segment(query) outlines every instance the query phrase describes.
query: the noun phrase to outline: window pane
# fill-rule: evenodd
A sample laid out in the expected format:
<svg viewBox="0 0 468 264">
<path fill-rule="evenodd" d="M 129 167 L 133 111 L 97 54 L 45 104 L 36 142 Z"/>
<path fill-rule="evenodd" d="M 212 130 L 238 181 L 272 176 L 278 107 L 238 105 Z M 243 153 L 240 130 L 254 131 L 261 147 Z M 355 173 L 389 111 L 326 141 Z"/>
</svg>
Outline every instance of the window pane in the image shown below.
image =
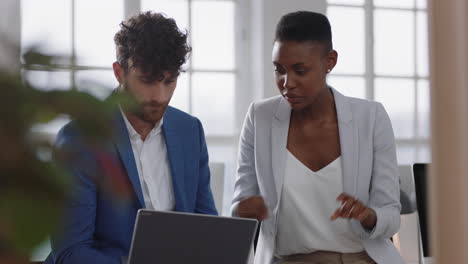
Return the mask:
<svg viewBox="0 0 468 264">
<path fill-rule="evenodd" d="M 40 51 L 53 55 L 71 55 L 71 4 L 70 0 L 45 0 L 41 1 L 33 0 L 22 0 L 21 5 L 21 42 L 22 52 L 31 45 L 40 44 L 41 46 Z M 63 63 L 70 63 L 68 60 Z"/>
<path fill-rule="evenodd" d="M 364 29 L 365 31 L 364 20 L 364 8 L 333 7 L 328 7 L 328 17 L 330 21 L 332 29 L 334 49 L 338 51 L 338 61 L 336 66 L 333 71 L 336 73 L 348 73 L 363 74 L 365 70 L 365 56 L 364 52 L 365 48 Z"/>
<path fill-rule="evenodd" d="M 419 80 L 417 90 L 418 98 L 418 136 L 422 138 L 429 138 L 431 133 L 430 122 L 430 95 L 429 80 Z"/>
<path fill-rule="evenodd" d="M 188 81 L 190 76 L 186 73 L 181 73 L 181 74 L 178 78 L 177 82 L 177 86 L 173 95 L 170 102 L 170 105 L 179 109 L 185 112 L 189 112 L 189 89 L 188 91 L 189 85 Z"/>
<path fill-rule="evenodd" d="M 418 147 L 417 154 L 417 158 L 416 162 L 423 163 L 430 163 L 432 159 L 431 156 L 431 150 L 429 142 L 428 144 L 422 145 Z"/>
<path fill-rule="evenodd" d="M 355 5 L 364 5 L 364 0 L 328 0 L 328 3 L 331 4 L 338 4 Z"/>
<path fill-rule="evenodd" d="M 165 14 L 169 17 L 174 19 L 180 29 L 184 30 L 189 29 L 188 20 L 189 11 L 188 10 L 188 0 L 141 0 L 141 11 L 151 11 Z"/>
<path fill-rule="evenodd" d="M 418 75 L 426 77 L 428 76 L 429 69 L 428 52 L 429 54 L 428 47 L 428 28 L 427 13 L 421 11 L 417 13 L 417 67 Z"/>
<path fill-rule="evenodd" d="M 407 8 L 413 8 L 415 3 L 414 4 L 414 0 L 374 0 L 374 5 L 377 7 L 388 7 Z"/>
<path fill-rule="evenodd" d="M 416 0 L 416 2 L 417 8 L 421 8 L 423 9 L 427 8 L 427 0 Z"/>
<path fill-rule="evenodd" d="M 67 71 L 43 71 L 23 70 L 23 76 L 33 87 L 37 89 L 46 91 L 55 90 L 67 90 L 71 88 L 71 73 Z"/>
<path fill-rule="evenodd" d="M 416 146 L 400 145 L 397 144 L 397 160 L 399 165 L 410 165 L 416 162 L 417 149 Z"/>
<path fill-rule="evenodd" d="M 364 99 L 366 98 L 365 81 L 363 77 L 349 77 L 333 76 L 329 76 L 327 79 L 328 84 L 337 90 L 341 93 L 347 96 L 355 97 Z"/>
<path fill-rule="evenodd" d="M 234 29 L 234 2 L 230 1 L 192 1 L 192 8 L 193 12 L 192 21 L 193 68 L 197 69 L 220 69 L 231 70 L 235 68 Z"/>
<path fill-rule="evenodd" d="M 411 165 L 414 163 L 431 163 L 431 152 L 429 144 L 418 144 L 414 143 L 410 144 L 406 143 L 407 144 L 397 144 L 397 159 L 399 165 Z"/>
<path fill-rule="evenodd" d="M 119 25 L 123 19 L 123 0 L 101 0 L 97 1 L 89 0 L 80 0 L 75 2 L 75 13 L 76 21 L 75 25 L 76 35 L 76 49 L 77 61 L 79 65 L 96 66 L 109 66 L 116 60 L 115 51 L 115 47 L 113 39 L 115 34 L 119 29 Z"/>
<path fill-rule="evenodd" d="M 377 78 L 375 81 L 375 99 L 383 104 L 391 119 L 394 132 L 396 138 L 410 138 L 414 136 L 414 127 L 415 93 L 414 80 L 397 79 Z"/>
<path fill-rule="evenodd" d="M 118 86 L 118 82 L 116 79 L 112 70 L 86 70 L 82 71 L 78 71 L 76 74 L 76 83 L 78 90 L 90 93 L 91 94 L 98 98 L 103 99 L 107 98 L 111 94 L 112 90 Z"/>
<path fill-rule="evenodd" d="M 234 131 L 234 114 L 235 110 L 234 103 L 234 99 L 235 75 L 228 73 L 193 73 L 193 96 L 192 100 L 193 104 L 193 113 L 196 117 L 200 118 L 207 134 L 216 135 L 232 135 Z"/>
<path fill-rule="evenodd" d="M 409 11 L 379 10 L 375 10 L 375 28 L 374 32 L 375 36 L 375 61 L 376 73 L 384 75 L 404 75 L 409 76 L 414 74 L 414 29 L 413 25 L 414 17 L 413 13 Z"/>
</svg>

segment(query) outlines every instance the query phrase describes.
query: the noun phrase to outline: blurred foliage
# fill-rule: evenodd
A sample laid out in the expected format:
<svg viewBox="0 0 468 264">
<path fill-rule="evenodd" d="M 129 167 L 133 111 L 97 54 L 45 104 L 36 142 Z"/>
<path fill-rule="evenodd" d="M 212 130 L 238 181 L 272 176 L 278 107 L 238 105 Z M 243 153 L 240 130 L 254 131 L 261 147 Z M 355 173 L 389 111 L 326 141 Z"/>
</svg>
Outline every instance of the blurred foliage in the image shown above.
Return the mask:
<svg viewBox="0 0 468 264">
<path fill-rule="evenodd" d="M 67 197 L 67 191 L 69 180 L 65 172 L 49 160 L 40 159 L 38 152 L 53 152 L 53 147 L 49 141 L 36 136 L 31 131 L 32 126 L 50 121 L 61 115 L 65 114 L 76 120 L 83 135 L 91 142 L 99 142 L 99 138 L 111 136 L 110 125 L 105 124 L 110 121 L 110 116 L 115 109 L 116 102 L 123 99 L 117 96 L 112 100 L 101 101 L 89 94 L 72 89 L 65 91 L 53 90 L 53 86 L 47 91 L 36 90 L 33 85 L 22 79 L 20 74 L 0 70 L 0 144 L 2 151 L 0 151 L 0 263 L 5 263 L 5 257 L 13 255 L 27 257 L 36 246 L 50 235 L 58 225 L 64 203 Z M 46 55 L 30 50 L 24 55 L 23 60 L 26 68 L 36 65 L 49 65 L 54 61 L 54 57 Z"/>
</svg>

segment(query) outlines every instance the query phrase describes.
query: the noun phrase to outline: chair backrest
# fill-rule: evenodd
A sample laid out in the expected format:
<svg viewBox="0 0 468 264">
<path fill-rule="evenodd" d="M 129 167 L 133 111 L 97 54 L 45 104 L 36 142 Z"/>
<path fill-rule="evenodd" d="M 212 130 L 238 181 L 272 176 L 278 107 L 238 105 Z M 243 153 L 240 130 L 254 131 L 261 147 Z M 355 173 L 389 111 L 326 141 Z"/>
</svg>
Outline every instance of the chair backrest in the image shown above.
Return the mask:
<svg viewBox="0 0 468 264">
<path fill-rule="evenodd" d="M 211 176 L 211 184 L 210 184 L 213 195 L 215 202 L 215 204 L 219 214 L 222 215 L 223 211 L 223 202 L 224 186 L 225 168 L 225 164 L 220 162 L 212 162 L 209 164 Z"/>
<path fill-rule="evenodd" d="M 400 194 L 401 210 L 400 214 L 410 214 L 416 212 L 416 199 L 415 188 L 412 169 L 412 165 L 399 165 L 400 183 Z"/>
<path fill-rule="evenodd" d="M 432 256 L 429 245 L 430 245 L 429 224 L 429 217 L 428 213 L 429 205 L 429 199 L 427 190 L 429 181 L 428 176 L 429 164 L 421 163 L 413 164 L 413 174 L 414 178 L 416 195 L 419 227 L 420 239 L 421 244 L 420 248 L 422 251 L 420 257 L 426 258 Z"/>
</svg>

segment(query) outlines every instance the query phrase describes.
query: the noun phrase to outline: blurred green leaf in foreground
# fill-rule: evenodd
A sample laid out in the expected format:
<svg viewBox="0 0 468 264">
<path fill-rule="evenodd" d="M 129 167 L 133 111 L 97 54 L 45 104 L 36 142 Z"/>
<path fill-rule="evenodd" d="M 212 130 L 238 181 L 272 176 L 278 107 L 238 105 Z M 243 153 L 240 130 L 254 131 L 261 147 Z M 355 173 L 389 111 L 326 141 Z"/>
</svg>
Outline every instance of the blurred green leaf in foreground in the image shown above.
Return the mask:
<svg viewBox="0 0 468 264">
<path fill-rule="evenodd" d="M 27 258 L 32 250 L 52 233 L 59 223 L 62 208 L 67 197 L 67 191 L 69 180 L 67 174 L 51 161 L 40 158 L 39 152 L 53 152 L 50 141 L 36 137 L 31 131 L 32 126 L 52 120 L 60 115 L 65 114 L 76 120 L 83 135 L 90 142 L 99 142 L 100 138 L 111 136 L 110 125 L 105 123 L 110 121 L 110 116 L 115 108 L 115 102 L 120 99 L 102 101 L 89 94 L 72 89 L 65 91 L 56 90 L 52 87 L 46 91 L 35 89 L 33 85 L 21 79 L 20 73 L 13 73 L 0 69 L 0 145 L 3 149 L 0 153 L 0 263 L 9 263 L 4 261 L 7 256 L 15 255 Z M 24 69 L 36 65 L 47 65 L 54 62 L 54 57 L 43 54 L 30 50 L 23 56 Z"/>
</svg>

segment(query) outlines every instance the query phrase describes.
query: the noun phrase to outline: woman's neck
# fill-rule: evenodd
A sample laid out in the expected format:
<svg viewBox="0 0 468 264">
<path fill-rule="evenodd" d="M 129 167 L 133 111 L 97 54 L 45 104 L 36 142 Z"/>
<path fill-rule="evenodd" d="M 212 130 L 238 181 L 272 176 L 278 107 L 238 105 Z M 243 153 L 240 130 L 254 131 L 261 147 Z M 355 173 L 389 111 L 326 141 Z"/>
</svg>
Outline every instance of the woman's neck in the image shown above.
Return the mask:
<svg viewBox="0 0 468 264">
<path fill-rule="evenodd" d="M 292 114 L 294 118 L 298 121 L 309 122 L 318 122 L 320 123 L 325 122 L 336 121 L 336 114 L 335 103 L 333 95 L 331 90 L 328 87 L 324 89 L 310 105 L 300 110 L 293 111 Z"/>
</svg>

